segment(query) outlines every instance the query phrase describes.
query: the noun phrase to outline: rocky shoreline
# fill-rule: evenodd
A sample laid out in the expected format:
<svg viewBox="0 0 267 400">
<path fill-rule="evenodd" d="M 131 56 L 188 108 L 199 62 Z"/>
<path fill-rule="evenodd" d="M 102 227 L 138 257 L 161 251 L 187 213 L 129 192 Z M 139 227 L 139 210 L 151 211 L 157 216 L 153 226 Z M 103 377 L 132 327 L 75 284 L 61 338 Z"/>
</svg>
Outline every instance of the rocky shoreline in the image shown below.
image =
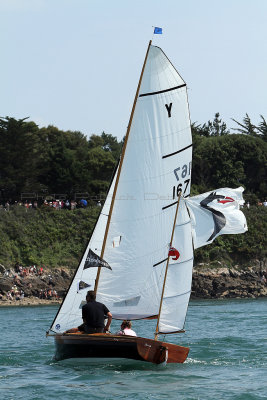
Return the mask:
<svg viewBox="0 0 267 400">
<path fill-rule="evenodd" d="M 224 266 L 212 268 L 206 265 L 200 264 L 195 267 L 193 272 L 192 291 L 191 298 L 217 299 L 228 298 L 255 298 L 267 296 L 266 267 L 266 263 L 258 262 L 253 267 L 249 267 L 245 269 L 241 269 L 238 265 L 232 268 L 228 268 Z"/>
<path fill-rule="evenodd" d="M 238 266 L 231 268 L 222 265 L 212 266 L 204 264 L 198 264 L 194 267 L 192 285 L 191 299 L 211 299 L 250 298 L 267 297 L 266 266 L 267 262 L 255 262 L 255 266 L 242 269 Z M 35 274 L 31 274 L 25 277 L 18 276 L 13 269 L 7 270 L 1 265 L 0 272 L 0 292 L 2 295 L 0 302 L 0 306 L 24 306 L 51 305 L 60 304 L 65 295 L 73 275 L 74 271 L 66 268 L 62 268 L 46 270 L 41 276 Z M 15 288 L 19 292 L 23 292 L 23 296 L 11 299 L 7 299 L 7 293 Z M 56 292 L 56 296 L 50 296 L 47 298 L 40 298 L 46 290 L 48 294 L 50 289 L 52 293 Z"/>
<path fill-rule="evenodd" d="M 62 299 L 54 299 L 50 300 L 40 299 L 38 297 L 30 296 L 31 297 L 26 297 L 22 299 L 18 300 L 1 300 L 0 303 L 0 307 L 25 306 L 45 306 L 50 305 L 48 306 L 55 305 L 60 305 L 62 301 Z"/>
<path fill-rule="evenodd" d="M 29 305 L 49 305 L 60 304 L 66 293 L 73 275 L 74 271 L 66 268 L 48 269 L 47 267 L 41 274 L 35 273 L 29 273 L 25 276 L 22 276 L 13 269 L 6 269 L 4 266 L 0 265 L 0 294 L 2 298 L 0 300 L 0 306 Z"/>
</svg>

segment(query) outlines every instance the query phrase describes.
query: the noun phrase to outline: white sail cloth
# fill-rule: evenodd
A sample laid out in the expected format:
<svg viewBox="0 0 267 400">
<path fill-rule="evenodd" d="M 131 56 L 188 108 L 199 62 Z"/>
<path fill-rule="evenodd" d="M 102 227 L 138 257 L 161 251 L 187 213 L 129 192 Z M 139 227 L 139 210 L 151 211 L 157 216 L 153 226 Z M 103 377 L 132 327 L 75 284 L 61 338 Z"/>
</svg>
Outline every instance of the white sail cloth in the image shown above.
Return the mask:
<svg viewBox="0 0 267 400">
<path fill-rule="evenodd" d="M 168 252 L 179 189 L 186 195 L 190 194 L 192 143 L 186 88 L 184 82 L 160 48 L 151 46 L 146 65 L 126 150 L 112 215 L 107 241 L 104 258 L 112 267 L 112 271 L 101 269 L 97 298 L 107 306 L 116 318 L 138 319 L 158 315 Z M 176 314 L 181 314 L 183 320 L 188 303 L 176 309 Z M 173 269 L 172 279 L 179 285 L 180 271 Z M 120 246 L 113 248 L 112 244 L 115 237 L 121 237 Z M 165 313 L 165 319 L 174 317 L 172 313 L 168 317 Z M 169 327 L 173 325 L 172 321 L 166 322 Z"/>
<path fill-rule="evenodd" d="M 72 327 L 76 327 L 82 323 L 82 311 L 81 309 L 82 305 L 86 303 L 85 297 L 88 290 L 93 290 L 94 288 L 97 271 L 97 268 L 89 268 L 83 269 L 90 249 L 100 257 L 104 235 L 108 217 L 116 177 L 116 173 L 115 176 L 110 187 L 105 203 L 102 209 L 93 232 L 90 240 L 87 246 L 66 296 L 50 328 L 54 332 L 61 333 Z"/>
<path fill-rule="evenodd" d="M 118 186 L 103 258 L 111 266 L 112 271 L 102 267 L 98 286 L 97 300 L 104 303 L 116 318 L 138 319 L 158 315 L 164 276 L 176 206 L 179 190 L 187 197 L 190 193 L 192 150 L 192 144 L 186 85 L 183 80 L 160 48 L 151 45 L 135 110 Z M 95 268 L 83 269 L 89 247 L 99 256 L 104 235 L 110 201 L 114 186 L 114 180 L 107 200 L 88 246 L 65 300 L 51 328 L 54 332 L 61 332 L 82 322 L 81 317 L 81 304 L 85 299 L 86 289 L 77 290 L 80 280 L 85 284 L 93 285 L 96 273 Z M 183 325 L 190 293 L 185 296 L 181 287 L 190 288 L 192 264 L 188 268 L 180 262 L 178 269 L 170 265 L 170 281 L 168 277 L 163 308 L 164 326 L 169 330 L 175 331 L 180 329 Z M 171 299 L 176 281 L 178 290 L 173 298 L 180 294 L 182 301 L 173 303 Z M 174 240 L 183 244 L 184 230 L 179 229 Z M 186 243 L 192 242 L 191 235 L 188 229 L 185 234 L 190 236 Z M 178 247 L 181 254 L 188 253 Z"/>
<path fill-rule="evenodd" d="M 224 234 L 237 234 L 246 232 L 248 228 L 245 216 L 240 208 L 244 203 L 242 194 L 244 189 L 240 187 L 236 189 L 226 188 L 222 188 L 186 199 L 186 203 L 189 211 L 192 223 L 192 228 L 194 247 L 195 249 L 211 243 L 217 236 Z"/>
<path fill-rule="evenodd" d="M 165 286 L 162 307 L 159 322 L 159 333 L 169 333 L 176 332 L 183 329 L 189 300 L 191 292 L 191 287 L 193 263 L 193 252 L 191 226 L 189 215 L 186 209 L 185 200 L 181 198 L 179 206 L 173 242 L 173 247 L 179 251 L 180 255 L 177 261 L 170 258 L 167 276 Z"/>
</svg>

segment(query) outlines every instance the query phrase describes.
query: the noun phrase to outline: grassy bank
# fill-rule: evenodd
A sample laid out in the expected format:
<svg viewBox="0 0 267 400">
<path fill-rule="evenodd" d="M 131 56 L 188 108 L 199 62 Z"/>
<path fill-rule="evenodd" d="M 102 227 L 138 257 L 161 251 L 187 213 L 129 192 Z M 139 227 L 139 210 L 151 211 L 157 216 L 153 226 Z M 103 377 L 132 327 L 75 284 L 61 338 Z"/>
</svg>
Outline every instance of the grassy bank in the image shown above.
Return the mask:
<svg viewBox="0 0 267 400">
<path fill-rule="evenodd" d="M 99 207 L 83 209 L 78 209 L 73 211 L 63 210 L 57 211 L 48 207 L 35 210 L 31 209 L 26 210 L 22 207 L 17 206 L 7 211 L 1 210 L 0 215 L 0 263 L 7 267 L 13 266 L 17 261 L 26 266 L 34 264 L 55 267 L 63 266 L 76 267 L 79 260 L 85 248 L 87 241 L 90 236 L 99 212 Z"/>
<path fill-rule="evenodd" d="M 87 241 L 90 236 L 100 209 L 95 207 L 73 210 L 75 211 L 63 210 L 57 211 L 51 208 L 31 209 L 26 210 L 22 207 L 17 206 L 7 211 L 0 209 L 0 263 L 7 267 L 13 266 L 17 261 L 26 267 L 33 264 L 54 267 L 66 266 L 71 268 L 75 268 L 85 248 Z M 216 265 L 220 260 L 230 265 L 238 264 L 245 266 L 250 264 L 256 259 L 263 261 L 267 259 L 267 208 L 262 206 L 258 207 L 254 206 L 248 210 L 244 209 L 247 219 L 249 229 L 247 233 L 239 235 L 225 235 L 220 237 L 212 244 L 199 249 L 195 253 L 195 262 L 204 262 Z"/>
</svg>

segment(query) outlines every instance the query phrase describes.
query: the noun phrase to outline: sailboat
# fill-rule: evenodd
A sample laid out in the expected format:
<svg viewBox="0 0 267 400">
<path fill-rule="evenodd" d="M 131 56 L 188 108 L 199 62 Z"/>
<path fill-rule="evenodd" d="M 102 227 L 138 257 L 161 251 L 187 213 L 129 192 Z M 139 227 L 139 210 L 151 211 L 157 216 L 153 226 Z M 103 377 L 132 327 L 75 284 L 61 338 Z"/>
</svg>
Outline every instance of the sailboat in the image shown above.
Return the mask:
<svg viewBox="0 0 267 400">
<path fill-rule="evenodd" d="M 229 207 L 242 215 L 235 215 L 242 232 L 246 230 L 246 223 L 239 207 L 242 202 L 242 188 L 234 192 L 214 192 L 212 198 L 205 194 L 200 199 L 189 198 L 190 194 L 192 155 L 192 137 L 186 84 L 163 51 L 150 41 L 147 50 L 131 113 L 120 160 L 112 181 L 104 204 L 90 239 L 63 302 L 56 315 L 47 334 L 54 336 L 56 348 L 55 360 L 72 358 L 103 359 L 126 359 L 144 361 L 157 364 L 166 363 L 184 363 L 190 348 L 159 340 L 160 335 L 183 333 L 191 289 L 194 239 L 198 247 L 211 242 L 219 234 L 228 233 L 227 219 L 215 207 Z M 101 333 L 95 334 L 65 333 L 68 329 L 82 324 L 81 308 L 85 302 L 87 290 L 95 290 L 97 301 L 105 304 L 116 320 L 141 320 L 156 319 L 154 339 Z M 204 217 L 209 219 L 207 232 L 198 231 L 198 220 L 202 226 Z M 218 203 L 218 199 L 224 199 L 231 196 L 231 201 Z"/>
</svg>

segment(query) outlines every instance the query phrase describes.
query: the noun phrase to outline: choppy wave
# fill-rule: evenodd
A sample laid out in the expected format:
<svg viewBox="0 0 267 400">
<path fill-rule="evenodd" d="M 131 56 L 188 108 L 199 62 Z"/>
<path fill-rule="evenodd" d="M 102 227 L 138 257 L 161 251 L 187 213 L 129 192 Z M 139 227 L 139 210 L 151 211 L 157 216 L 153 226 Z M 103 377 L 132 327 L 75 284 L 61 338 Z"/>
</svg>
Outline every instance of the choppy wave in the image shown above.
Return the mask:
<svg viewBox="0 0 267 400">
<path fill-rule="evenodd" d="M 184 364 L 173 364 L 165 367 L 142 363 L 117 364 L 110 362 L 97 365 L 53 362 L 54 344 L 52 338 L 45 338 L 45 333 L 56 311 L 57 307 L 0 308 L 0 314 L 2 329 L 0 348 L 0 398 L 21 400 L 74 399 L 119 399 L 140 400 L 205 399 L 258 400 L 267 398 L 266 387 L 267 345 L 265 328 L 267 300 L 263 299 L 255 300 L 203 301 L 190 303 L 185 334 L 171 337 L 172 342 L 190 347 L 189 357 Z M 154 321 L 136 321 L 133 326 L 140 336 L 153 337 Z M 111 326 L 117 330 L 116 320 Z"/>
</svg>

